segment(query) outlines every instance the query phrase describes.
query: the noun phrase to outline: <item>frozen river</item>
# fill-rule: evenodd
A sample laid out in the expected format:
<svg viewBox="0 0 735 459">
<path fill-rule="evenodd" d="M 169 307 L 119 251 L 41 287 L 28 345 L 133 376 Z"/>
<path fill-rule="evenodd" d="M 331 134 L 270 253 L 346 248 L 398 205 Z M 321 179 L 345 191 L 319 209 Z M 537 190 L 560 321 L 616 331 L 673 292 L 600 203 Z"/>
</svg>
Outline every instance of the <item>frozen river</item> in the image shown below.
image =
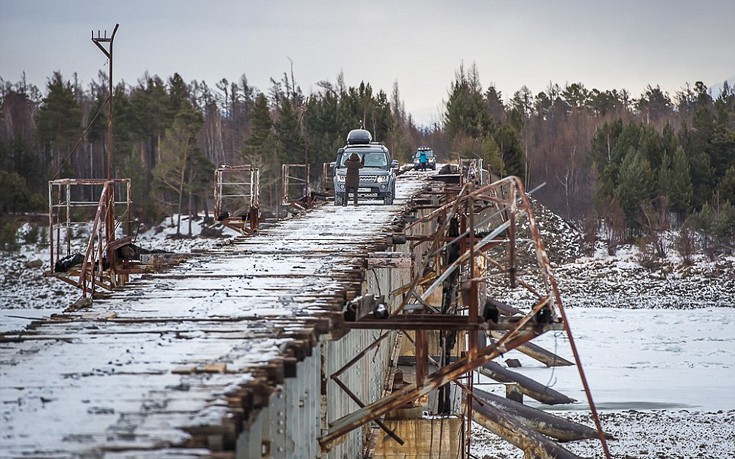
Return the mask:
<svg viewBox="0 0 735 459">
<path fill-rule="evenodd" d="M 693 310 L 665 310 L 602 308 L 567 308 L 568 317 L 595 403 L 600 410 L 689 409 L 699 411 L 735 410 L 735 308 L 713 308 Z M 554 409 L 588 410 L 577 366 L 549 368 L 516 351 L 505 354 L 504 358 L 518 358 L 524 367 L 516 370 L 579 401 L 575 405 L 555 406 Z M 555 332 L 537 338 L 533 342 L 573 362 L 573 357 L 565 332 Z M 494 392 L 504 392 L 503 387 L 494 387 Z M 534 405 L 534 401 L 526 398 L 526 404 Z"/>
</svg>

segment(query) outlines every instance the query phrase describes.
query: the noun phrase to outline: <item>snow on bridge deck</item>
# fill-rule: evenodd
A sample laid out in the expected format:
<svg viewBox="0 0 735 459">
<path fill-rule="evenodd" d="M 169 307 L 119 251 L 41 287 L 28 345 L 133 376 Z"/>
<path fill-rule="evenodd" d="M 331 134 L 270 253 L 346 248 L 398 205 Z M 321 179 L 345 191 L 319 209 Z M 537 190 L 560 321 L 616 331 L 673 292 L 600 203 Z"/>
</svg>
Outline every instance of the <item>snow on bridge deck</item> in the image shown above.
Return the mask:
<svg viewBox="0 0 735 459">
<path fill-rule="evenodd" d="M 384 250 L 392 219 L 401 213 L 402 204 L 422 187 L 427 176 L 409 172 L 399 177 L 395 205 L 385 206 L 366 202 L 358 207 L 323 206 L 298 219 L 288 220 L 253 237 L 239 239 L 214 253 L 192 259 L 165 273 L 145 276 L 86 309 L 65 313 L 37 323 L 23 332 L 0 335 L 0 457 L 114 457 L 155 451 L 156 457 L 181 454 L 173 447 L 200 445 L 195 436 L 210 429 L 231 427 L 239 420 L 228 406 L 228 395 L 247 393 L 245 404 L 254 407 L 266 402 L 257 386 L 277 382 L 294 370 L 298 357 L 309 354 L 320 334 L 332 332 L 340 324 L 345 294 L 360 287 L 360 259 L 372 250 Z M 187 455 L 209 455 L 209 449 L 188 449 Z"/>
</svg>

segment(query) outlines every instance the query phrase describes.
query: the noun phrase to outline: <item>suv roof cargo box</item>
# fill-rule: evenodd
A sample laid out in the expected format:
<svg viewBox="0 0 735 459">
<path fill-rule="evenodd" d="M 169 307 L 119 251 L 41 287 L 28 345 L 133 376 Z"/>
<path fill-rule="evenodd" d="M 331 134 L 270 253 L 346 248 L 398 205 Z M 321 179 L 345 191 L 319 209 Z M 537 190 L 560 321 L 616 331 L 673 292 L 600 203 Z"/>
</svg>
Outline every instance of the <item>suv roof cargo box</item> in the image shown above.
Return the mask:
<svg viewBox="0 0 735 459">
<path fill-rule="evenodd" d="M 347 145 L 365 144 L 369 144 L 372 140 L 372 136 L 370 132 L 366 130 L 362 129 L 356 129 L 350 131 L 347 136 Z"/>
</svg>

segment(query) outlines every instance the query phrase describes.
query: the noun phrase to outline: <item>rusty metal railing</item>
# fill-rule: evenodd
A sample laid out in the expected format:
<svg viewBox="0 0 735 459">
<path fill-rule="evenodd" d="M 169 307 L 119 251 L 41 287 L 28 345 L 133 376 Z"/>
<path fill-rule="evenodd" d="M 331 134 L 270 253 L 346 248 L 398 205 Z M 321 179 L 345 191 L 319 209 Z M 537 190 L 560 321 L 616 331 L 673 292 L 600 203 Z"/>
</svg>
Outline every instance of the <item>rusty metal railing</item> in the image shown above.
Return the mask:
<svg viewBox="0 0 735 459">
<path fill-rule="evenodd" d="M 92 297 L 97 286 L 108 289 L 113 289 L 127 282 L 130 271 L 125 270 L 117 257 L 116 250 L 132 241 L 131 194 L 130 179 L 60 179 L 49 182 L 49 229 L 50 266 L 46 275 L 55 277 L 82 289 L 83 297 Z M 87 240 L 80 234 L 85 232 L 91 220 L 91 228 Z M 95 209 L 94 217 L 90 216 L 91 209 Z M 99 196 L 98 200 L 93 200 L 93 196 Z M 125 233 L 118 236 L 118 230 Z"/>
<path fill-rule="evenodd" d="M 281 176 L 282 186 L 282 204 L 301 211 L 311 208 L 313 205 L 313 198 L 310 180 L 310 164 L 282 164 L 282 172 Z"/>
<path fill-rule="evenodd" d="M 260 172 L 258 168 L 250 165 L 222 165 L 214 171 L 214 183 L 215 215 L 220 224 L 245 234 L 252 234 L 257 231 L 260 223 Z"/>
</svg>

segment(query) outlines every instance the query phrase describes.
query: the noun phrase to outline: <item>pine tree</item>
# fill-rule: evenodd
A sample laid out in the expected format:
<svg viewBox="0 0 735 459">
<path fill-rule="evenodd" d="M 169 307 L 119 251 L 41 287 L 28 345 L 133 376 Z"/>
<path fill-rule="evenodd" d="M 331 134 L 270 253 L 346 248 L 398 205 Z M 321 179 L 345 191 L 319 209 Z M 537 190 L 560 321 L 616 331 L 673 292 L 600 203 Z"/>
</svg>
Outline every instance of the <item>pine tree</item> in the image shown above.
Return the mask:
<svg viewBox="0 0 735 459">
<path fill-rule="evenodd" d="M 604 123 L 596 132 L 591 142 L 590 154 L 598 172 L 598 187 L 597 196 L 598 202 L 604 202 L 608 197 L 613 196 L 617 178 L 620 162 L 622 158 L 618 158 L 618 151 L 615 147 L 624 128 L 622 120 L 619 119 L 611 123 Z"/>
<path fill-rule="evenodd" d="M 49 81 L 47 85 L 48 95 L 44 98 L 38 114 L 38 134 L 43 146 L 52 158 L 52 165 L 54 173 L 62 173 L 62 165 L 74 145 L 82 133 L 81 122 L 82 109 L 75 97 L 74 88 L 69 81 L 64 82 L 61 73 L 57 71 Z"/>
<path fill-rule="evenodd" d="M 671 209 L 675 212 L 682 218 L 690 211 L 693 190 L 688 159 L 682 147 L 677 147 L 672 158 L 670 182 L 669 186 Z"/>
<path fill-rule="evenodd" d="M 189 103 L 189 89 L 183 79 L 178 73 L 174 73 L 174 75 L 169 79 L 168 86 L 169 101 L 168 105 L 169 113 L 175 117 L 181 110 L 184 105 Z"/>
<path fill-rule="evenodd" d="M 501 177 L 505 176 L 505 165 L 501 156 L 501 152 L 499 147 L 493 136 L 487 136 L 483 138 L 481 148 L 484 168 L 488 169 L 493 177 Z"/>
<path fill-rule="evenodd" d="M 261 183 L 261 203 L 275 204 L 278 192 L 276 185 L 279 177 L 282 161 L 279 157 L 278 147 L 274 132 L 274 124 L 271 117 L 267 98 L 261 92 L 256 98 L 253 110 L 251 131 L 241 152 L 244 162 L 260 170 Z"/>
<path fill-rule="evenodd" d="M 619 201 L 625 217 L 627 227 L 636 229 L 640 228 L 641 216 L 641 204 L 648 201 L 652 198 L 653 183 L 653 174 L 647 159 L 643 158 L 639 152 L 631 148 L 625 157 L 620 167 L 615 194 Z"/>
<path fill-rule="evenodd" d="M 493 121 L 496 123 L 501 123 L 505 122 L 505 106 L 502 100 L 502 93 L 493 86 L 492 85 L 485 91 L 485 99 L 487 103 L 488 109 Z"/>
<path fill-rule="evenodd" d="M 494 134 L 495 141 L 499 147 L 501 156 L 505 170 L 505 174 L 512 175 L 522 178 L 525 176 L 525 160 L 520 141 L 520 136 L 517 131 L 508 125 L 502 125 L 497 128 Z"/>
<path fill-rule="evenodd" d="M 721 196 L 725 200 L 735 205 L 735 166 L 731 166 L 725 173 L 719 184 L 718 189 L 719 196 Z"/>
<path fill-rule="evenodd" d="M 25 179 L 15 172 L 10 172 L 0 171 L 0 217 L 4 214 L 30 210 L 31 205 L 31 194 L 28 189 Z"/>
<path fill-rule="evenodd" d="M 184 103 L 176 116 L 172 127 L 167 129 L 161 145 L 161 160 L 153 170 L 154 179 L 163 198 L 167 195 L 173 195 L 176 199 L 175 204 L 177 216 L 177 235 L 180 235 L 180 223 L 182 211 L 183 201 L 187 185 L 190 181 L 192 158 L 198 151 L 196 136 L 203 123 L 201 115 L 189 103 Z"/>
<path fill-rule="evenodd" d="M 670 113 L 673 105 L 667 93 L 663 92 L 658 85 L 655 87 L 648 85 L 645 91 L 636 102 L 635 106 L 645 124 L 652 124 L 657 125 L 666 115 Z"/>
<path fill-rule="evenodd" d="M 252 128 L 251 132 L 246 142 L 247 147 L 257 150 L 273 139 L 273 121 L 271 117 L 267 99 L 265 95 L 261 93 L 256 98 L 253 111 Z"/>
<path fill-rule="evenodd" d="M 711 200 L 713 191 L 716 187 L 717 175 L 712 163 L 711 147 L 715 132 L 715 121 L 712 111 L 706 107 L 700 107 L 695 112 L 693 118 L 693 129 L 683 131 L 680 135 L 680 143 L 685 149 L 689 162 L 693 190 L 692 199 L 692 208 L 701 209 L 704 203 Z"/>
<path fill-rule="evenodd" d="M 130 93 L 131 117 L 130 128 L 133 134 L 134 139 L 138 141 L 140 156 L 147 170 L 152 170 L 160 160 L 159 147 L 166 129 L 172 126 L 174 115 L 170 113 L 170 99 L 163 81 L 157 76 L 151 77 L 147 75 Z"/>
<path fill-rule="evenodd" d="M 294 163 L 301 164 L 306 163 L 304 143 L 304 139 L 301 130 L 300 122 L 298 114 L 295 110 L 290 99 L 284 97 L 281 101 L 278 107 L 278 120 L 275 124 L 276 136 L 280 150 L 279 159 L 286 163 Z"/>
<path fill-rule="evenodd" d="M 338 147 L 344 144 L 343 139 L 344 134 L 338 130 L 338 97 L 335 91 L 329 89 L 323 94 L 312 95 L 306 103 L 303 122 L 306 140 L 314 161 L 317 165 L 326 162 L 334 161 L 334 153 Z"/>
<path fill-rule="evenodd" d="M 449 98 L 446 104 L 445 119 L 445 130 L 451 140 L 459 136 L 464 136 L 478 140 L 490 133 L 492 121 L 488 105 L 482 95 L 476 69 L 473 65 L 466 76 L 463 66 L 455 76 L 455 80 L 451 86 Z"/>
</svg>

